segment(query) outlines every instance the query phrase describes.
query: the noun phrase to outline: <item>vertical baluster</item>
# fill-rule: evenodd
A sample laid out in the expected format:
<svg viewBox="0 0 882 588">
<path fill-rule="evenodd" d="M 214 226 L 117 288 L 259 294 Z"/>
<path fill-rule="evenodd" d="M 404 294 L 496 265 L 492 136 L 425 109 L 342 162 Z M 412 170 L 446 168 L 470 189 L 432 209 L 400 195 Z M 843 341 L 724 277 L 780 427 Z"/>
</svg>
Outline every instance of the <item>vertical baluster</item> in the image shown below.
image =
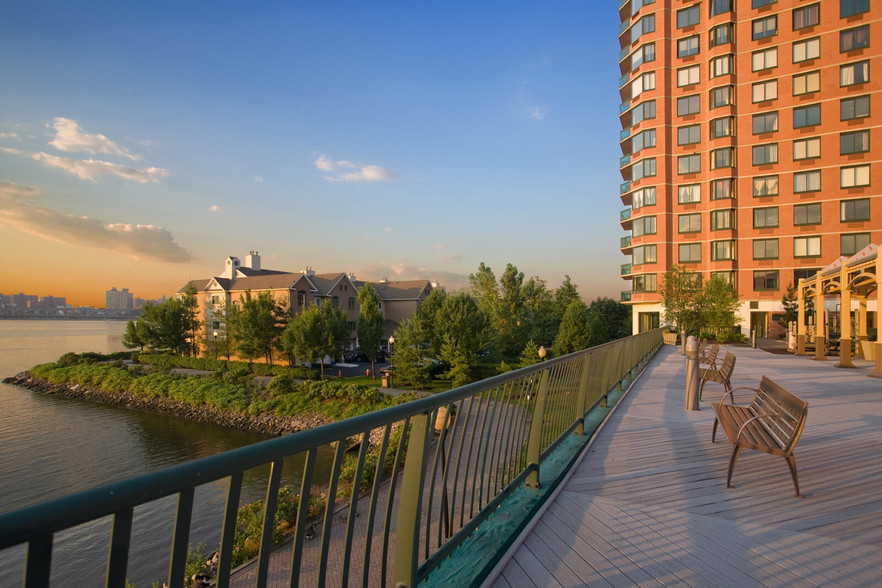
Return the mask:
<svg viewBox="0 0 882 588">
<path fill-rule="evenodd" d="M 478 476 L 479 465 L 478 463 L 481 458 L 482 454 L 486 455 L 486 449 L 484 441 L 486 423 L 490 409 L 490 405 L 491 399 L 488 391 L 481 392 L 483 414 L 481 418 L 481 425 L 476 445 L 473 435 L 472 443 L 476 451 L 473 464 L 469 459 L 472 469 L 472 480 L 469 511 L 470 513 L 470 518 L 474 517 L 475 509 L 475 494 L 479 483 Z M 486 397 L 486 403 L 482 400 Z M 471 455 L 472 446 L 469 451 Z M 477 425 L 477 419 L 475 424 Z"/>
<path fill-rule="evenodd" d="M 178 498 L 168 576 L 168 587 L 173 588 L 182 588 L 184 584 L 184 578 L 188 549 L 188 542 L 193 506 L 195 489 L 191 487 L 180 492 Z"/>
<path fill-rule="evenodd" d="M 310 503 L 312 481 L 315 467 L 317 452 L 316 448 L 311 448 L 306 453 L 299 498 L 296 526 L 292 550 L 290 588 L 296 588 L 299 584 L 301 562 Z"/>
<path fill-rule="evenodd" d="M 133 508 L 131 507 L 114 513 L 111 535 L 108 566 L 107 571 L 106 588 L 124 588 L 125 584 L 133 518 Z"/>
<path fill-rule="evenodd" d="M 357 515 L 357 507 L 360 494 L 360 489 L 362 473 L 370 439 L 370 431 L 365 431 L 362 435 L 361 442 L 351 494 L 350 501 L 343 554 L 343 568 L 341 574 L 341 586 L 348 586 L 348 581 L 351 553 L 355 522 Z"/>
<path fill-rule="evenodd" d="M 460 485 L 460 468 L 464 445 L 465 447 L 468 428 L 471 423 L 471 417 L 473 410 L 473 406 L 475 403 L 475 397 L 471 396 L 462 402 L 468 401 L 468 408 L 465 412 L 465 415 L 461 425 L 462 428 L 458 437 L 458 445 L 457 458 L 453 477 L 454 483 L 451 498 L 451 511 L 453 515 L 452 519 L 455 518 L 456 508 L 456 500 Z M 460 514 L 464 509 L 464 502 L 465 488 L 463 488 L 461 503 Z M 458 528 L 462 527 L 462 515 L 461 513 L 460 523 Z"/>
<path fill-rule="evenodd" d="M 342 463 L 345 457 L 345 438 L 336 441 L 336 449 L 333 462 L 331 476 L 329 482 L 327 501 L 322 527 L 321 548 L 318 573 L 317 586 L 323 587 L 327 584 L 326 580 L 327 572 L 327 559 L 329 551 L 337 489 Z"/>
<path fill-rule="evenodd" d="M 50 580 L 53 539 L 53 535 L 49 534 L 33 540 L 28 543 L 26 567 L 24 581 L 24 588 L 48 588 Z"/>
<path fill-rule="evenodd" d="M 256 586 L 265 586 L 267 579 L 269 559 L 272 548 L 272 538 L 282 471 L 284 459 L 280 458 L 272 462 L 266 496 L 264 502 L 263 522 L 257 566 Z"/>
<path fill-rule="evenodd" d="M 539 475 L 539 467 L 543 429 L 549 376 L 548 369 L 541 371 L 540 382 L 532 417 L 527 450 L 527 467 L 533 470 L 527 475 L 526 485 L 535 488 L 540 488 Z"/>
<path fill-rule="evenodd" d="M 386 453 L 388 449 L 389 441 L 391 430 L 391 424 L 387 424 L 385 428 L 381 444 L 372 488 L 365 533 L 365 545 L 362 569 L 362 584 L 363 588 L 367 588 L 370 584 L 370 558 L 373 540 L 373 528 L 375 519 L 380 487 L 383 480 L 383 472 Z"/>
<path fill-rule="evenodd" d="M 381 588 L 386 586 L 387 567 L 388 563 L 389 539 L 391 531 L 391 526 L 396 486 L 403 454 L 404 454 L 410 429 L 410 417 L 404 421 L 393 467 L 392 474 L 389 485 L 389 491 L 383 533 L 383 544 L 381 558 Z"/>
<path fill-rule="evenodd" d="M 396 586 L 402 585 L 415 587 L 418 583 L 419 528 L 421 523 L 421 501 L 425 476 L 425 452 L 431 430 L 428 424 L 429 414 L 421 413 L 412 417 L 412 426 L 402 476 L 402 494 L 399 501 L 395 545 L 395 551 L 393 573 Z"/>
<path fill-rule="evenodd" d="M 243 477 L 243 472 L 237 472 L 230 476 L 228 491 L 224 514 L 221 540 L 219 552 L 219 561 L 216 587 L 221 588 L 228 588 L 232 557 L 233 544 L 236 528 L 236 521 Z"/>
</svg>

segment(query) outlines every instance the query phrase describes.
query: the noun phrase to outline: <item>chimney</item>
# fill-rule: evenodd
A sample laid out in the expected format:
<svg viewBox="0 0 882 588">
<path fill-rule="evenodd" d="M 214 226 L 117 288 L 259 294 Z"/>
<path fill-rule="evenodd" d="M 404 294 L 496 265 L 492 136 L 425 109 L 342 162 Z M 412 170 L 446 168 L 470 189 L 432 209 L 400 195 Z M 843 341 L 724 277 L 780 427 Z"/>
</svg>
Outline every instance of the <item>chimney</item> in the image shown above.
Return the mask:
<svg viewBox="0 0 882 588">
<path fill-rule="evenodd" d="M 261 270 L 259 253 L 256 251 L 251 251 L 245 257 L 244 267 L 246 267 L 256 271 L 260 271 Z"/>
<path fill-rule="evenodd" d="M 314 270 L 310 267 L 308 266 L 303 270 L 301 272 L 302 274 L 308 277 L 314 276 L 315 274 Z"/>
</svg>

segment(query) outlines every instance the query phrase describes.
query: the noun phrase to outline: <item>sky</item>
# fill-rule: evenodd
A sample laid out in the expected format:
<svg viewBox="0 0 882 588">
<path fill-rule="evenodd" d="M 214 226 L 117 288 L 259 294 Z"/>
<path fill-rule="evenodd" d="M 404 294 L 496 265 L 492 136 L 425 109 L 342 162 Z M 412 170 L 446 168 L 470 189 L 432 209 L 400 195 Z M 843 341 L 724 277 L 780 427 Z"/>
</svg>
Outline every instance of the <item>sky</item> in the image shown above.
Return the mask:
<svg viewBox="0 0 882 588">
<path fill-rule="evenodd" d="M 619 173 L 617 2 L 586 1 L 388 2 L 70 2 L 5 0 L 0 11 L 0 292 L 66 296 L 71 304 L 103 306 L 105 289 L 124 288 L 147 300 L 175 292 L 188 281 L 221 274 L 225 258 L 259 250 L 264 268 L 297 272 L 309 266 L 318 273 L 351 272 L 360 280 L 433 279 L 451 290 L 463 288 L 482 261 L 500 275 L 508 262 L 555 287 L 569 274 L 586 301 L 602 295 L 616 298 L 627 285 L 621 279 Z"/>
</svg>

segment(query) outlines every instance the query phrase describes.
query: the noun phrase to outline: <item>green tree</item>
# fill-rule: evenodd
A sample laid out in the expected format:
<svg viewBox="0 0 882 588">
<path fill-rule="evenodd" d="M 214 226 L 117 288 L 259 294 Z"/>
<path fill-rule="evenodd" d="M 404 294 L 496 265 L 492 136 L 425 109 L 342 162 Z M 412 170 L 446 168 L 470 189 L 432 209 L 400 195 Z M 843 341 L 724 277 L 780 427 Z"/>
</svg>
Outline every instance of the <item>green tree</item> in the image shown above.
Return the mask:
<svg viewBox="0 0 882 588">
<path fill-rule="evenodd" d="M 562 315 L 557 316 L 555 308 L 554 293 L 548 290 L 546 282 L 537 276 L 529 278 L 524 284 L 523 295 L 524 303 L 517 324 L 519 333 L 518 340 L 521 347 L 531 340 L 537 341 L 542 345 L 551 345 L 556 335 Z"/>
<path fill-rule="evenodd" d="M 255 298 L 249 289 L 241 297 L 238 309 L 234 306 L 227 315 L 229 333 L 238 356 L 251 360 L 263 356 L 267 363 L 272 364 L 274 359 L 273 351 L 277 346 L 280 337 L 285 328 L 286 315 L 284 306 L 268 291 L 260 292 Z"/>
<path fill-rule="evenodd" d="M 605 297 L 597 297 L 588 308 L 588 318 L 591 335 L 590 346 L 597 345 L 625 337 L 630 336 L 632 331 L 631 316 L 631 308 L 613 299 Z"/>
<path fill-rule="evenodd" d="M 573 300 L 564 313 L 553 349 L 555 356 L 562 356 L 588 347 L 591 342 L 591 334 L 588 317 L 588 309 L 582 300 Z"/>
<path fill-rule="evenodd" d="M 384 318 L 379 309 L 379 299 L 376 291 L 369 281 L 358 291 L 358 300 L 360 308 L 357 329 L 359 343 L 361 347 L 367 354 L 371 362 L 371 374 L 375 378 L 375 359 L 384 331 Z"/>
<path fill-rule="evenodd" d="M 695 300 L 701 288 L 700 279 L 696 279 L 696 275 L 687 271 L 683 266 L 672 265 L 670 270 L 664 274 L 658 286 L 658 292 L 662 299 L 664 306 L 664 317 L 667 322 L 676 326 L 678 331 L 696 327 Z"/>
<path fill-rule="evenodd" d="M 418 324 L 419 319 L 415 316 L 405 321 L 396 329 L 394 336 L 396 340 L 392 353 L 392 360 L 396 375 L 402 382 L 406 382 L 415 389 L 425 388 L 431 380 L 428 363 L 422 357 L 425 336 Z"/>
<path fill-rule="evenodd" d="M 194 354 L 197 343 L 196 334 L 201 323 L 197 317 L 197 305 L 194 287 L 189 283 L 181 296 L 172 298 L 161 304 L 146 303 L 136 324 L 136 336 L 143 346 L 160 352 L 179 354 Z"/>
<path fill-rule="evenodd" d="M 737 291 L 730 285 L 728 281 L 718 276 L 712 276 L 703 286 L 701 290 L 694 299 L 696 320 L 699 331 L 706 328 L 718 335 L 725 329 L 734 325 L 739 319 L 736 313 L 740 305 L 740 301 Z"/>
<path fill-rule="evenodd" d="M 580 301 L 581 298 L 575 285 L 573 284 L 569 275 L 565 275 L 564 281 L 555 289 L 554 293 L 553 304 L 554 312 L 559 324 L 570 304 L 575 301 Z"/>
<path fill-rule="evenodd" d="M 142 342 L 138 334 L 137 327 L 135 321 L 129 320 L 126 325 L 126 329 L 121 342 L 127 348 L 131 349 L 138 348 L 143 352 L 144 342 Z"/>
<path fill-rule="evenodd" d="M 785 290 L 781 301 L 784 309 L 784 312 L 777 321 L 779 325 L 788 330 L 790 323 L 798 320 L 798 300 L 796 288 L 792 283 L 789 283 Z"/>
<path fill-rule="evenodd" d="M 309 306 L 290 320 L 282 335 L 282 348 L 301 361 L 320 361 L 321 377 L 324 378 L 324 359 L 326 355 L 334 358 L 339 357 L 349 337 L 345 312 L 326 303 L 319 306 Z"/>
<path fill-rule="evenodd" d="M 446 296 L 442 305 L 435 315 L 435 323 L 431 325 L 423 325 L 424 329 L 429 326 L 434 327 L 434 338 L 441 339 L 441 349 L 437 358 L 451 366 L 446 375 L 454 381 L 455 387 L 471 381 L 471 375 L 477 363 L 478 353 L 486 348 L 488 321 L 486 315 L 481 312 L 475 299 L 469 293 L 457 293 Z"/>
<path fill-rule="evenodd" d="M 531 338 L 526 344 L 520 355 L 519 368 L 527 367 L 539 363 L 540 359 L 538 355 L 539 347 Z"/>
</svg>

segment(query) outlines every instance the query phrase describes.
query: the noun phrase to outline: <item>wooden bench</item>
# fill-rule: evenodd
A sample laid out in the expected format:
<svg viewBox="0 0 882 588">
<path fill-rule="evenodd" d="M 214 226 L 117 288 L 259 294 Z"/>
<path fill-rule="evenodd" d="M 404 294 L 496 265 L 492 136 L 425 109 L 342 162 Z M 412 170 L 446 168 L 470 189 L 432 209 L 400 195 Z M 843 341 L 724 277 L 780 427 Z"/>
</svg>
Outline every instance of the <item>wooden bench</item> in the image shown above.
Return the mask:
<svg viewBox="0 0 882 588">
<path fill-rule="evenodd" d="M 766 376 L 762 376 L 759 388 L 743 388 L 755 391 L 755 396 L 749 406 L 734 405 L 733 390 L 729 390 L 719 403 L 712 403 L 716 418 L 713 427 L 712 442 L 714 442 L 718 426 L 721 426 L 729 441 L 734 447 L 730 460 L 727 477 L 727 487 L 731 487 L 731 480 L 734 467 L 740 451 L 746 448 L 784 457 L 789 467 L 797 497 L 802 497 L 799 491 L 798 475 L 793 450 L 802 433 L 807 415 L 808 404 Z M 726 396 L 730 396 L 730 404 L 724 403 Z"/>
<path fill-rule="evenodd" d="M 716 343 L 711 346 L 710 350 L 707 350 L 706 346 L 699 349 L 699 363 L 705 365 L 712 367 L 716 366 L 716 362 L 720 349 L 720 345 Z"/>
<path fill-rule="evenodd" d="M 700 380 L 699 393 L 699 400 L 701 400 L 703 395 L 703 389 L 708 381 L 722 384 L 726 393 L 731 393 L 732 388 L 731 381 L 731 376 L 734 368 L 736 357 L 731 353 L 727 351 L 723 361 L 719 368 L 714 365 L 706 368 L 699 368 L 699 376 Z"/>
</svg>

